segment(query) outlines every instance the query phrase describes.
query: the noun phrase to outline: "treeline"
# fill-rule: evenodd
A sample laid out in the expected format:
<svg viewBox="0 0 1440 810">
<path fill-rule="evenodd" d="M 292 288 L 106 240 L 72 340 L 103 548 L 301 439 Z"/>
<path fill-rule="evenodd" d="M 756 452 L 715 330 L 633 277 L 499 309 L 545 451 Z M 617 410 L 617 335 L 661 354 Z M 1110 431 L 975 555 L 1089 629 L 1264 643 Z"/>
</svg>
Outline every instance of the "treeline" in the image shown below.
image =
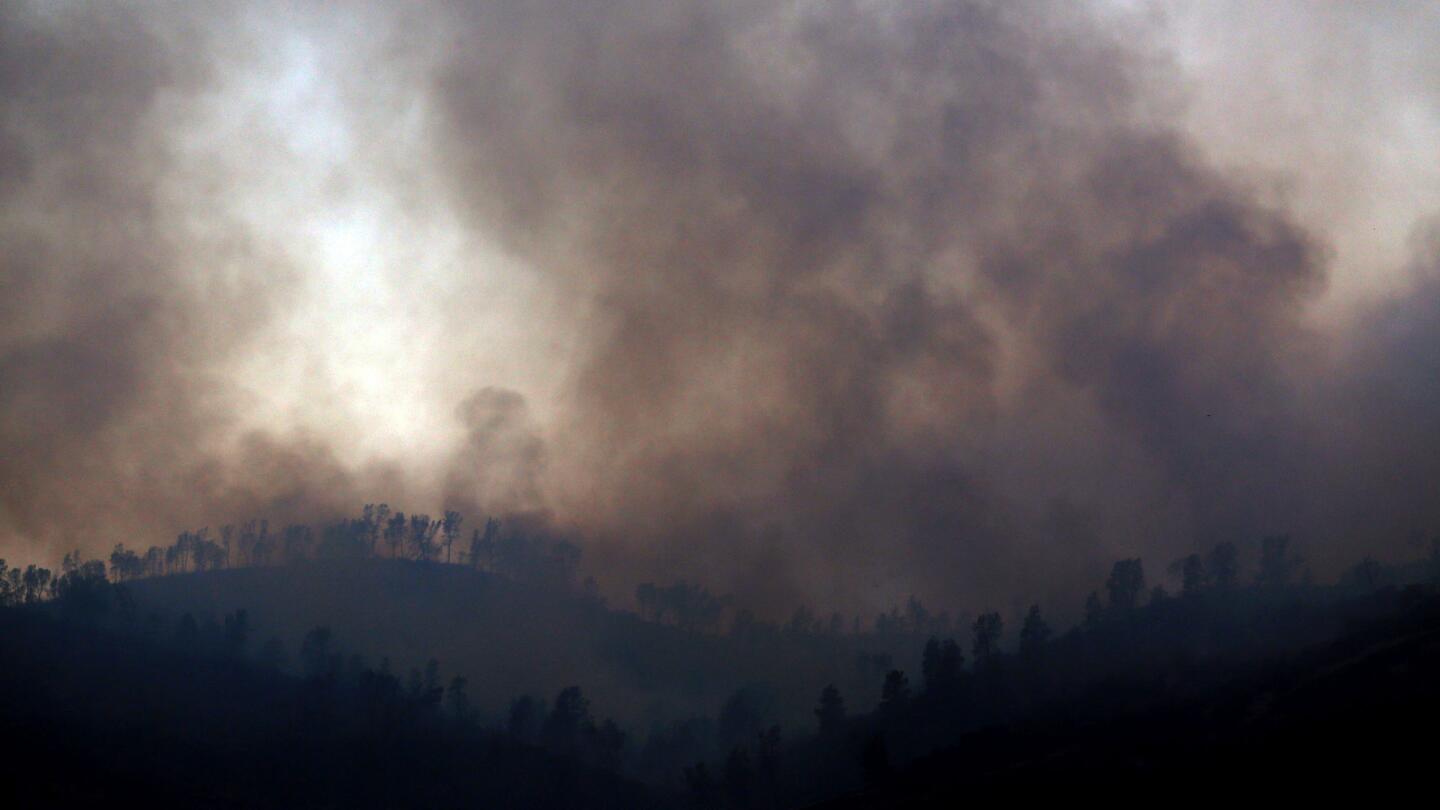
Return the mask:
<svg viewBox="0 0 1440 810">
<path fill-rule="evenodd" d="M 187 612 L 166 629 L 155 614 L 142 619 L 116 566 L 67 554 L 57 577 L 42 569 L 0 569 L 7 605 L 55 599 L 55 615 L 86 618 L 195 660 L 226 661 L 298 683 L 281 710 L 291 732 L 306 740 L 339 740 L 380 750 L 465 748 L 486 740 L 541 751 L 564 768 L 625 773 L 667 790 L 683 791 L 697 806 L 746 808 L 799 805 L 886 780 L 897 770 L 986 726 L 1024 722 L 1060 707 L 1082 720 L 1117 710 L 1102 685 L 1124 683 L 1123 694 L 1145 694 L 1161 683 L 1166 695 L 1193 694 L 1223 681 L 1238 663 L 1331 638 L 1357 614 L 1345 598 L 1398 590 L 1390 586 L 1440 578 L 1440 543 L 1433 544 L 1429 558 L 1402 567 L 1363 560 L 1331 586 L 1313 583 L 1291 539 L 1278 535 L 1260 541 L 1258 560 L 1248 569 L 1237 547 L 1226 542 L 1168 565 L 1177 591 L 1150 582 L 1142 559 L 1119 560 L 1088 599 L 1082 622 L 1059 633 L 1036 604 L 1011 622 L 994 610 L 961 621 L 930 612 L 917 599 L 878 617 L 868 629 L 915 645 L 899 666 L 889 653 L 858 653 L 853 685 L 816 683 L 813 726 L 781 727 L 773 693 L 761 682 L 737 688 L 711 716 L 659 723 L 643 734 L 595 715 L 580 685 L 566 687 L 547 699 L 531 695 L 514 698 L 507 713 L 487 718 L 471 702 L 464 676 L 442 677 L 438 661 L 397 673 L 386 658 L 374 665 L 340 647 L 326 627 L 307 632 L 292 657 L 277 637 L 260 643 L 246 610 L 198 622 Z M 474 532 L 465 555 L 445 553 L 461 519 L 405 518 L 403 540 L 386 541 L 386 530 L 403 516 L 376 508 L 326 531 L 333 543 L 293 544 L 295 562 L 326 557 L 321 548 L 380 548 L 378 554 L 470 566 L 513 576 L 523 570 L 554 583 L 557 547 L 520 532 L 505 534 L 493 519 Z M 635 595 L 643 618 L 692 631 L 694 644 L 805 644 L 808 637 L 862 633 L 860 619 L 820 618 L 802 607 L 784 624 L 765 623 L 743 610 L 734 613 L 726 640 L 704 637 L 722 632 L 732 601 L 685 582 L 667 586 L 642 585 Z M 200 570 L 198 559 L 257 566 L 256 545 L 270 534 L 257 522 L 214 541 L 206 532 L 187 532 L 161 557 L 173 555 L 178 570 Z M 1363 602 L 1368 605 L 1394 606 L 1397 596 Z M 465 781 L 463 776 L 431 772 L 431 778 Z M 541 768 L 533 778 L 553 778 Z"/>
<path fill-rule="evenodd" d="M 154 614 L 140 620 L 133 611 L 74 612 L 66 607 L 76 594 L 70 590 L 42 609 L 0 610 L 0 713 L 19 747 L 0 762 L 0 775 L 15 806 L 78 806 L 123 798 L 162 806 L 457 807 L 493 803 L 503 806 L 632 808 L 658 806 L 648 790 L 619 776 L 616 758 L 627 740 L 611 722 L 594 720 L 578 687 L 563 691 L 541 717 L 534 739 L 483 721 L 467 697 L 465 677 L 443 678 L 436 660 L 403 676 L 345 651 L 326 628 L 312 628 L 291 658 L 276 638 L 262 644 L 246 610 L 235 610 L 217 621 L 185 615 L 166 625 Z M 112 598 L 126 587 L 87 577 Z"/>
<path fill-rule="evenodd" d="M 861 788 L 884 785 L 898 769 L 955 745 L 981 729 L 1025 723 L 1055 724 L 1069 732 L 1074 723 L 1096 723 L 1151 702 L 1179 699 L 1217 689 L 1261 661 L 1334 639 L 1348 628 L 1424 600 L 1434 601 L 1440 577 L 1440 542 L 1432 543 L 1429 556 L 1410 565 L 1386 566 L 1366 558 L 1331 585 L 1316 585 L 1308 576 L 1290 538 L 1276 535 L 1262 540 L 1258 565 L 1247 576 L 1236 546 L 1227 542 L 1170 566 L 1180 581 L 1178 593 L 1148 583 L 1141 559 L 1117 560 L 1102 587 L 1089 595 L 1084 621 L 1060 634 L 1048 623 L 1039 605 L 1031 605 L 1012 631 L 998 612 L 985 611 L 952 634 L 935 634 L 922 643 L 917 673 L 893 666 L 888 656 L 862 654 L 856 664 L 873 678 L 871 691 L 846 696 L 835 683 L 818 687 L 812 728 L 785 731 L 764 721 L 763 702 L 752 687 L 740 691 L 722 706 L 719 723 L 678 723 L 651 739 L 648 749 L 708 753 L 683 767 L 666 758 L 698 808 L 745 808 L 805 805 Z M 788 745 L 777 745 L 783 734 L 793 735 Z"/>
<path fill-rule="evenodd" d="M 65 555 L 61 575 L 36 565 L 13 569 L 0 559 L 0 605 L 29 604 L 57 597 L 64 577 L 79 572 L 86 578 L 106 578 L 115 583 L 176 574 L 281 565 L 317 560 L 398 559 L 460 565 L 530 583 L 567 588 L 574 587 L 582 554 L 578 545 L 526 525 L 524 518 L 503 530 L 500 520 L 490 518 L 461 545 L 463 518 L 459 512 L 447 510 L 439 520 L 422 513 L 408 515 L 383 504 L 366 504 L 360 517 L 332 522 L 317 531 L 305 524 L 292 524 L 273 532 L 267 520 L 253 519 L 238 526 L 226 524 L 213 534 L 208 527 L 180 533 L 170 545 L 148 547 L 143 553 L 118 543 L 109 555 L 108 565 L 100 559 L 84 560 L 78 550 Z"/>
</svg>

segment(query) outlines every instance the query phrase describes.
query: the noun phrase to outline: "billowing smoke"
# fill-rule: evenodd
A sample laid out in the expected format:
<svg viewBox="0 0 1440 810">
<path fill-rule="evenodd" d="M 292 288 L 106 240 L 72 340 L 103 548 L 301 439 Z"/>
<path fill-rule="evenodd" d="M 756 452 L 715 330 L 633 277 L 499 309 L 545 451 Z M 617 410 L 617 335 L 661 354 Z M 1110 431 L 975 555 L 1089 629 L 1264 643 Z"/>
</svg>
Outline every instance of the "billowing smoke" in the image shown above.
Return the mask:
<svg viewBox="0 0 1440 810">
<path fill-rule="evenodd" d="M 0 13 L 0 277 L 0 534 L 18 555 L 45 560 L 72 546 L 94 552 L 137 535 L 162 542 L 165 532 L 245 511 L 275 512 L 278 519 L 349 507 L 355 498 L 351 473 L 338 464 L 326 441 L 232 430 L 248 402 L 227 375 L 227 365 L 283 307 L 297 269 L 287 266 L 279 249 L 254 242 L 243 223 L 225 218 L 223 176 L 195 187 L 175 188 L 171 172 L 180 148 L 166 132 L 195 113 L 201 95 L 217 80 L 211 37 L 226 21 L 190 18 L 201 10 L 142 16 L 121 7 L 78 4 L 29 8 L 7 3 Z"/>
<path fill-rule="evenodd" d="M 1440 447 L 1435 254 L 1419 241 L 1404 297 L 1358 300 L 1323 318 L 1337 258 L 1325 217 L 1237 168 L 1235 142 L 1215 143 L 1187 101 L 1200 77 L 1167 55 L 1166 17 L 1063 3 L 557 1 L 347 9 L 331 17 L 236 13 L 244 24 L 217 25 L 212 12 L 159 20 L 91 10 L 8 12 L 3 27 L 4 317 L 0 346 L 1 530 L 28 544 L 102 546 L 118 533 L 235 519 L 243 510 L 327 514 L 364 499 L 546 518 L 584 543 L 587 568 L 619 589 L 640 579 L 697 579 L 755 605 L 885 608 L 909 591 L 954 607 L 1070 598 L 1119 556 L 1145 556 L 1152 569 L 1211 543 L 1291 531 L 1322 575 L 1365 554 L 1395 555 L 1440 519 L 1431 497 Z M 315 275 L 304 239 L 261 203 L 236 205 L 233 187 L 258 188 L 251 162 L 232 157 L 206 170 L 175 132 L 213 133 L 215 99 L 269 75 L 249 45 L 303 40 L 323 56 L 305 63 L 331 83 L 348 145 L 308 197 L 333 208 L 382 197 L 392 215 L 353 276 Z M 327 374 L 265 377 L 253 358 L 283 356 L 288 333 L 343 290 L 392 352 L 375 390 Z M 365 446 L 367 401 L 421 402 L 405 414 L 444 414 L 431 448 Z M 267 385 L 303 390 L 307 407 L 254 421 L 245 409 Z M 337 369 L 359 363 L 323 316 L 294 340 L 325 343 Z M 245 132 L 216 141 L 232 152 L 253 149 Z"/>
</svg>

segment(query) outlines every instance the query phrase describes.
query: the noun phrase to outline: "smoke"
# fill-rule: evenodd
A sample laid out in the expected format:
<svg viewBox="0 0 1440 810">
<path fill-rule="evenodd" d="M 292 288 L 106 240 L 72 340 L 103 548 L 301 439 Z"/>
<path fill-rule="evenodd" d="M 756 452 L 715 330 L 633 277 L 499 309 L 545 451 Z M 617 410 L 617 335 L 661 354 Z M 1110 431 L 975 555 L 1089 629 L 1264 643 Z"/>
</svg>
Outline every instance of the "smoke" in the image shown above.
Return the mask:
<svg viewBox="0 0 1440 810">
<path fill-rule="evenodd" d="M 1336 278 L 1360 275 L 1366 217 L 1383 215 L 1392 235 L 1430 212 L 1339 204 L 1355 159 L 1404 160 L 1347 130 L 1326 150 L 1318 127 L 1291 126 L 1312 164 L 1276 158 L 1275 117 L 1260 101 L 1222 103 L 1215 90 L 1238 81 L 1206 60 L 1235 41 L 1195 47 L 1195 12 L 1038 2 L 553 2 L 345 8 L 330 15 L 202 9 L 175 16 L 89 9 L 6 13 L 1 65 L 5 292 L 0 330 L 0 531 L 31 548 L 82 545 L 257 513 L 323 515 L 376 499 L 545 518 L 584 544 L 587 568 L 618 589 L 645 579 L 702 581 L 754 605 L 886 608 L 911 591 L 946 606 L 1004 605 L 1016 594 L 1064 604 L 1120 557 L 1143 556 L 1157 575 L 1171 559 L 1213 543 L 1292 531 L 1322 574 L 1363 554 L 1396 555 L 1440 517 L 1428 497 L 1437 449 L 1434 251 L 1417 241 L 1407 269 L 1363 267 L 1405 293 L 1336 300 Z M 1266 79 L 1272 87 L 1317 88 L 1316 65 L 1303 61 Z M 1266 23 L 1310 35 L 1328 25 L 1288 6 Z M 1370 37 L 1409 42 L 1385 12 Z M 1336 92 L 1346 102 L 1374 104 L 1363 82 Z"/>
<path fill-rule="evenodd" d="M 1141 93 L 1156 65 L 1095 18 L 1061 4 L 726 4 L 629 3 L 470 9 L 452 24 L 466 32 L 438 73 L 439 110 L 447 126 L 440 154 L 475 222 L 569 286 L 593 288 L 589 331 L 556 445 L 558 513 L 584 520 L 602 547 L 656 575 L 728 576 L 743 594 L 774 601 L 797 587 L 821 598 L 862 593 L 883 607 L 895 582 L 937 598 L 958 593 L 990 598 L 1099 574 L 1102 554 L 1079 563 L 1047 529 L 1068 509 L 1090 512 L 1111 553 L 1169 554 L 1307 517 L 1296 479 L 1309 464 L 1303 389 L 1324 342 L 1304 325 L 1304 309 L 1324 287 L 1324 250 L 1311 235 L 1209 166 L 1164 116 L 1169 102 Z"/>
<path fill-rule="evenodd" d="M 228 376 L 227 364 L 283 307 L 296 279 L 282 255 L 254 242 L 243 223 L 225 217 L 220 182 L 178 183 L 171 170 L 182 159 L 169 131 L 194 114 L 203 94 L 220 80 L 210 54 L 223 45 L 212 37 L 230 20 L 194 18 L 203 8 L 142 16 L 131 9 L 83 4 L 30 8 L 7 3 L 0 13 L 0 268 L 4 280 L 0 319 L 0 533 L 21 556 L 45 559 L 73 546 L 95 553 L 118 541 L 164 540 L 166 532 L 250 512 L 270 512 L 280 519 L 351 507 L 355 474 L 338 463 L 326 441 L 236 429 L 246 395 Z"/>
</svg>

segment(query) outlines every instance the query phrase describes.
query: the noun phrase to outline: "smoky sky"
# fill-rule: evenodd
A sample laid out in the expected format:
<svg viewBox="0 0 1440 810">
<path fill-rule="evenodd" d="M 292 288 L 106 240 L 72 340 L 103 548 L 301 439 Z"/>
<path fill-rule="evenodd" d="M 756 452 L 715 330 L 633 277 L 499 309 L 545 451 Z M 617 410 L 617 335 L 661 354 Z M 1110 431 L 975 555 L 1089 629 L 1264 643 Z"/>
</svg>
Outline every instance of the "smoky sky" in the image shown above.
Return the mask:
<svg viewBox="0 0 1440 810">
<path fill-rule="evenodd" d="M 1068 606 L 1119 557 L 1144 556 L 1154 580 L 1174 558 L 1217 542 L 1291 532 L 1320 577 L 1365 555 L 1400 557 L 1440 527 L 1433 499 L 1440 436 L 1440 287 L 1435 233 L 1433 62 L 1420 47 L 1436 15 L 1383 5 L 1359 11 L 1299 4 L 1260 14 L 1241 5 L 930 2 L 556 2 L 334 7 L 7 5 L 0 20 L 0 548 L 19 558 L 161 541 L 183 528 L 257 517 L 322 520 L 379 499 L 405 509 L 505 515 L 575 537 L 592 572 L 619 594 L 638 581 L 692 579 L 759 606 L 884 609 L 912 592 L 950 608 L 1009 607 L 1016 598 Z"/>
</svg>

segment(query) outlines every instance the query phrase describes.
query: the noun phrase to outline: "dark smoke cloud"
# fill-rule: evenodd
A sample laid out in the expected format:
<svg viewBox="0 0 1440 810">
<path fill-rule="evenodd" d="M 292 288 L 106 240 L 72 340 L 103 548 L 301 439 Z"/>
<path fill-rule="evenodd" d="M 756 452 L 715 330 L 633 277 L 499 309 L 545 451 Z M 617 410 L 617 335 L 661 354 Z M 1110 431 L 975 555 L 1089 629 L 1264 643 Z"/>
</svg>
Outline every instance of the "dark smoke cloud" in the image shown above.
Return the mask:
<svg viewBox="0 0 1440 810">
<path fill-rule="evenodd" d="M 796 591 L 830 603 L 860 593 L 883 605 L 898 584 L 944 600 L 975 603 L 1094 581 L 1111 555 L 1146 554 L 1154 567 L 1201 545 L 1288 529 L 1334 545 L 1336 510 L 1360 509 L 1323 425 L 1332 394 L 1323 381 L 1334 340 L 1307 323 L 1307 310 L 1324 290 L 1327 252 L 1321 240 L 1211 166 L 1166 116 L 1168 100 L 1143 91 L 1166 73 L 1162 61 L 1070 3 L 722 4 L 635 2 L 466 6 L 451 22 L 460 33 L 434 85 L 445 128 L 441 157 L 478 226 L 597 302 L 556 449 L 572 463 L 555 485 L 561 513 L 592 531 L 595 555 L 643 575 L 717 577 L 747 597 L 781 603 Z M 1393 425 L 1415 416 L 1408 407 L 1384 417 Z"/>
<path fill-rule="evenodd" d="M 98 553 L 115 541 L 164 541 L 165 533 L 263 511 L 279 519 L 350 508 L 355 496 L 353 480 L 323 442 L 254 434 L 222 442 L 242 401 L 222 372 L 224 359 L 239 351 L 282 303 L 289 272 L 233 224 L 220 238 L 185 238 L 163 192 L 173 158 L 166 135 L 216 79 L 212 51 L 224 19 L 197 20 L 199 7 L 146 16 L 118 5 L 80 4 L 31 7 L 7 2 L 0 11 L 0 326 L 0 532 L 14 556 L 50 562 L 71 546 Z M 197 209 L 215 205 L 213 197 L 186 200 Z M 224 270 L 243 263 L 248 274 L 232 278 Z"/>
<path fill-rule="evenodd" d="M 337 189 L 370 171 L 412 210 L 455 216 L 475 243 L 491 243 L 537 274 L 549 297 L 523 320 L 525 341 L 574 347 L 567 365 L 534 369 L 554 395 L 475 373 L 473 318 L 492 288 L 476 282 L 421 316 L 442 322 L 448 387 L 436 387 L 463 432 L 422 476 L 347 461 L 345 431 L 245 434 L 234 364 L 293 312 L 303 268 L 241 223 L 218 219 L 205 239 L 184 232 L 169 196 L 170 134 L 269 39 L 238 42 L 213 8 L 169 16 L 87 8 L 43 15 L 9 7 L 0 26 L 0 195 L 5 291 L 0 300 L 0 531 L 46 549 L 99 533 L 212 523 L 252 512 L 317 518 L 378 498 L 404 508 L 521 515 L 584 542 L 588 568 L 619 590 L 640 580 L 691 578 L 777 611 L 804 599 L 824 607 L 885 609 L 911 591 L 951 607 L 1008 606 L 1015 594 L 1065 606 L 1117 557 L 1143 555 L 1154 578 L 1173 558 L 1215 542 L 1292 531 L 1319 568 L 1405 550 L 1412 534 L 1435 527 L 1437 290 L 1422 246 L 1411 296 L 1358 311 L 1350 331 L 1316 321 L 1333 255 L 1324 232 L 1213 161 L 1184 127 L 1185 77 L 1156 47 L 1151 22 L 1066 2 L 799 3 L 551 0 L 343 10 L 332 16 L 279 15 L 267 32 L 297 26 L 333 50 L 354 50 L 340 82 L 361 162 L 332 179 Z M 183 198 L 192 210 L 224 197 L 227 175 L 219 169 L 214 187 Z M 195 269 L 217 261 L 246 271 L 205 275 Z"/>
</svg>

